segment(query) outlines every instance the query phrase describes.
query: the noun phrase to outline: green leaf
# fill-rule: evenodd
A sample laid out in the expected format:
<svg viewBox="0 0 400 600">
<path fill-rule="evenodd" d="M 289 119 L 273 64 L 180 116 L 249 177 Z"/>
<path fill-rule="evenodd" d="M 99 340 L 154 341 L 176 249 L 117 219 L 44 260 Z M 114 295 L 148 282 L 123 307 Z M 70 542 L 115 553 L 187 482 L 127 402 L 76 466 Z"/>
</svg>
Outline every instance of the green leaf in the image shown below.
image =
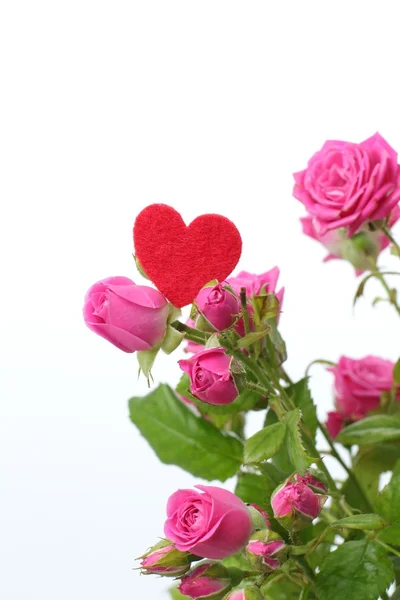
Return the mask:
<svg viewBox="0 0 400 600">
<path fill-rule="evenodd" d="M 301 591 L 301 587 L 292 581 L 282 575 L 274 577 L 268 577 L 267 581 L 261 588 L 264 600 L 299 600 Z"/>
<path fill-rule="evenodd" d="M 261 331 L 256 332 L 252 332 L 239 339 L 237 342 L 237 348 L 247 348 L 249 347 L 261 339 L 262 339 L 268 335 L 271 329 L 270 327 L 269 327 Z"/>
<path fill-rule="evenodd" d="M 301 410 L 302 416 L 302 420 L 310 431 L 314 440 L 318 425 L 317 418 L 316 407 L 313 402 L 308 384 L 308 377 L 306 377 L 287 388 L 287 392 L 294 402 L 295 406 Z"/>
<path fill-rule="evenodd" d="M 358 514 L 360 515 L 355 515 L 341 519 L 329 525 L 333 528 L 345 528 L 359 530 L 378 530 L 383 529 L 386 525 L 385 520 L 380 516 L 376 514 Z"/>
<path fill-rule="evenodd" d="M 269 339 L 270 339 L 275 350 L 275 358 L 279 366 L 287 360 L 287 353 L 285 341 L 283 339 L 278 330 L 276 319 L 271 319 L 269 322 L 271 326 L 271 330 L 269 334 Z"/>
<path fill-rule="evenodd" d="M 400 519 L 391 524 L 391 525 L 382 531 L 379 535 L 379 539 L 386 543 L 395 545 L 400 546 Z"/>
<path fill-rule="evenodd" d="M 359 445 L 368 444 L 368 445 L 386 441 L 395 440 L 400 439 L 400 420 L 398 416 L 392 415 L 376 415 L 367 417 L 344 428 L 335 440 L 343 444 L 355 444 Z"/>
<path fill-rule="evenodd" d="M 303 475 L 307 469 L 314 461 L 314 459 L 308 456 L 305 451 L 302 440 L 299 426 L 301 419 L 301 411 L 297 408 L 285 414 L 286 431 L 285 442 L 287 447 L 289 458 L 295 469 L 300 475 Z"/>
<path fill-rule="evenodd" d="M 316 580 L 318 597 L 322 600 L 376 600 L 388 587 L 394 578 L 393 563 L 387 558 L 386 551 L 377 543 L 366 538 L 359 541 L 351 541 L 344 543 L 324 560 Z"/>
<path fill-rule="evenodd" d="M 397 272 L 384 272 L 380 273 L 376 272 L 372 272 L 365 276 L 361 281 L 358 287 L 353 300 L 353 305 L 354 307 L 356 303 L 359 298 L 363 295 L 366 283 L 372 278 L 376 277 L 378 279 L 382 277 L 382 275 L 399 275 L 399 273 Z"/>
<path fill-rule="evenodd" d="M 266 477 L 256 474 L 244 472 L 238 474 L 238 481 L 235 490 L 235 494 L 245 502 L 245 503 L 256 504 L 262 508 L 268 509 L 270 504 L 270 497 L 278 484 L 277 484 Z"/>
<path fill-rule="evenodd" d="M 190 393 L 190 379 L 188 375 L 184 373 L 176 388 L 177 393 L 189 398 L 196 406 L 202 414 L 209 415 L 216 415 L 220 416 L 225 415 L 229 416 L 236 413 L 249 410 L 260 400 L 261 396 L 259 393 L 247 389 L 241 392 L 235 400 L 231 404 L 218 406 L 205 403 L 201 401 Z"/>
<path fill-rule="evenodd" d="M 285 436 L 286 426 L 282 423 L 279 422 L 265 427 L 252 436 L 245 442 L 244 453 L 244 460 L 245 464 L 258 463 L 268 459 L 274 455 L 279 450 Z"/>
<path fill-rule="evenodd" d="M 137 351 L 136 354 L 139 365 L 139 373 L 143 372 L 147 380 L 149 388 L 150 386 L 150 377 L 152 380 L 151 371 L 156 358 L 160 348 L 153 348 L 153 349 L 142 351 Z"/>
<path fill-rule="evenodd" d="M 232 476 L 239 470 L 242 462 L 243 445 L 237 438 L 221 432 L 212 424 L 201 417 L 194 415 L 192 411 L 179 400 L 167 385 L 162 384 L 146 397 L 136 397 L 129 400 L 130 417 L 141 433 L 147 440 L 161 461 L 167 464 L 175 464 L 196 476 L 210 481 L 216 479 L 223 481 Z"/>
<path fill-rule="evenodd" d="M 377 498 L 376 507 L 379 513 L 390 523 L 398 521 L 400 518 L 400 460 L 396 464 L 390 481 L 384 488 Z"/>
</svg>

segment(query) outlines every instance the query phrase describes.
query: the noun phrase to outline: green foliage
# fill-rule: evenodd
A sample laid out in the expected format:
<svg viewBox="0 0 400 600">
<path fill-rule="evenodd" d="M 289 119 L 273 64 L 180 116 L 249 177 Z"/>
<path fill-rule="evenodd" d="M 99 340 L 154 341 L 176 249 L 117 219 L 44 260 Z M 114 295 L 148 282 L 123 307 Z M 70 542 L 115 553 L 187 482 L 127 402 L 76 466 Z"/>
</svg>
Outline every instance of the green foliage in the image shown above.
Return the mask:
<svg viewBox="0 0 400 600">
<path fill-rule="evenodd" d="M 308 377 L 305 377 L 287 388 L 287 392 L 296 406 L 300 409 L 303 422 L 311 433 L 313 439 L 315 440 L 315 436 L 318 424 L 317 419 L 316 407 L 312 399 L 308 384 Z"/>
<path fill-rule="evenodd" d="M 379 537 L 382 541 L 400 546 L 400 461 L 398 461 L 395 467 L 390 481 L 378 496 L 376 504 L 377 509 L 382 516 L 387 520 L 390 525 L 380 533 Z"/>
<path fill-rule="evenodd" d="M 188 407 L 181 402 L 167 385 L 162 384 L 146 397 L 134 397 L 129 401 L 130 417 L 141 433 L 147 440 L 161 461 L 167 464 L 175 464 L 196 476 L 210 481 L 216 479 L 223 481 L 237 473 L 242 463 L 243 455 L 243 445 L 237 438 L 221 432 L 211 423 L 201 417 L 197 417 Z"/>
<path fill-rule="evenodd" d="M 394 579 L 394 573 L 392 563 L 388 558 L 385 550 L 376 542 L 366 538 L 359 541 L 350 541 L 343 544 L 325 559 L 317 576 L 317 593 L 320 600 L 376 600 L 388 587 Z"/>
<path fill-rule="evenodd" d="M 248 503 L 254 503 L 265 509 L 268 509 L 270 505 L 270 497 L 272 493 L 278 485 L 273 481 L 267 477 L 253 473 L 241 472 L 238 476 L 238 481 L 235 490 L 235 494 L 245 502 Z"/>
<path fill-rule="evenodd" d="M 302 475 L 303 475 L 307 469 L 314 461 L 314 459 L 308 456 L 305 451 L 302 440 L 300 429 L 301 413 L 298 408 L 287 413 L 285 416 L 286 431 L 285 440 L 290 461 L 293 465 L 295 471 Z"/>
<path fill-rule="evenodd" d="M 170 597 L 171 595 L 172 600 L 188 600 L 189 597 L 185 595 L 182 595 L 176 587 L 173 587 L 169 589 Z"/>
<path fill-rule="evenodd" d="M 346 427 L 341 431 L 335 441 L 345 444 L 369 445 L 387 441 L 396 440 L 400 439 L 400 417 L 397 415 L 377 415 L 369 416 Z"/>
<path fill-rule="evenodd" d="M 347 517 L 346 517 L 335 522 L 330 525 L 333 528 L 345 528 L 359 530 L 378 530 L 383 529 L 386 525 L 385 520 L 380 516 L 376 514 L 359 514 Z"/>
<path fill-rule="evenodd" d="M 244 453 L 244 464 L 258 463 L 271 458 L 279 449 L 284 439 L 286 431 L 286 426 L 282 423 L 279 422 L 265 427 L 252 436 L 245 442 Z"/>
</svg>

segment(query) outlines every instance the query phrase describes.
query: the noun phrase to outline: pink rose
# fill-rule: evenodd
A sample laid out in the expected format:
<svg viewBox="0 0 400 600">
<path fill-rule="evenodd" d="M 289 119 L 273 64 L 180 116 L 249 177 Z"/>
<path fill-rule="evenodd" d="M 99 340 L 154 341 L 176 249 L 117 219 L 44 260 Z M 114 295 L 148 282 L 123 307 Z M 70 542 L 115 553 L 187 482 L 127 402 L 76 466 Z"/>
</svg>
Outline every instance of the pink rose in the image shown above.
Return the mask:
<svg viewBox="0 0 400 600">
<path fill-rule="evenodd" d="M 180 585 L 178 587 L 180 593 L 194 600 L 208 600 L 219 599 L 223 593 L 229 590 L 231 586 L 231 582 L 228 571 L 221 563 L 210 562 L 206 562 L 200 564 L 191 571 L 186 576 L 182 578 Z"/>
<path fill-rule="evenodd" d="M 182 551 L 189 551 L 198 556 L 206 558 L 219 559 L 224 558 L 239 551 L 246 543 L 252 531 L 252 525 L 249 512 L 245 504 L 236 496 L 230 492 L 221 488 L 210 486 L 198 485 L 194 486 L 204 493 L 188 489 L 178 490 L 169 498 L 167 506 L 167 519 L 164 530 L 167 537 L 173 541 L 178 549 Z"/>
<path fill-rule="evenodd" d="M 219 405 L 232 403 L 238 395 L 238 391 L 235 385 L 229 369 L 230 367 L 231 359 L 226 353 L 224 348 L 220 347 L 216 347 L 200 351 L 191 358 L 178 361 L 180 368 L 190 376 L 190 390 L 193 395 L 199 399 L 210 404 Z"/>
<path fill-rule="evenodd" d="M 190 566 L 190 555 L 179 551 L 171 544 L 162 547 L 157 547 L 144 556 L 140 564 L 142 573 L 149 574 L 155 574 L 165 576 L 179 577 L 189 570 Z"/>
<path fill-rule="evenodd" d="M 300 476 L 299 480 L 291 481 L 290 479 L 276 489 L 271 498 L 271 504 L 275 517 L 286 529 L 299 530 L 307 526 L 311 521 L 317 517 L 327 497 L 314 493 Z"/>
<path fill-rule="evenodd" d="M 307 216 L 300 219 L 302 224 L 303 233 L 325 246 L 330 253 L 324 259 L 325 262 L 333 259 L 344 259 L 349 261 L 356 269 L 357 276 L 366 270 L 370 270 L 373 265 L 371 261 L 376 261 L 378 256 L 390 243 L 387 237 L 380 231 L 370 231 L 366 228 L 348 239 L 346 229 L 338 229 L 330 230 L 322 234 L 317 220 L 310 216 Z M 389 222 L 390 228 L 400 219 L 400 209 L 397 205 L 393 210 Z"/>
<path fill-rule="evenodd" d="M 328 369 L 334 376 L 335 402 L 337 410 L 345 420 L 355 421 L 364 418 L 370 411 L 379 407 L 382 392 L 390 392 L 393 384 L 393 373 L 394 363 L 375 356 L 368 356 L 362 359 L 351 359 L 343 355 L 336 366 Z M 398 386 L 396 396 L 400 400 L 400 390 Z"/>
<path fill-rule="evenodd" d="M 221 331 L 230 327 L 238 318 L 240 312 L 240 308 L 238 298 L 226 288 L 222 282 L 215 286 L 203 288 L 196 297 L 195 304 L 201 314 L 216 330 Z"/>
<path fill-rule="evenodd" d="M 323 483 L 309 472 L 306 472 L 304 476 L 303 477 L 298 474 L 295 475 L 295 480 L 297 481 L 301 481 L 312 488 L 315 488 L 315 491 L 325 493 L 327 492 L 327 488 L 325 484 Z"/>
<path fill-rule="evenodd" d="M 245 287 L 247 296 L 250 298 L 255 295 L 259 295 L 263 293 L 274 293 L 279 301 L 280 309 L 282 307 L 284 292 L 284 288 L 281 288 L 277 293 L 276 290 L 277 284 L 280 272 L 278 267 L 274 267 L 274 268 L 260 275 L 255 275 L 245 271 L 241 271 L 237 276 L 229 278 L 227 281 L 239 297 L 241 288 Z"/>
<path fill-rule="evenodd" d="M 335 411 L 332 411 L 327 413 L 327 420 L 325 424 L 329 434 L 334 440 L 337 436 L 344 427 L 344 421 L 343 417 L 340 413 Z"/>
<path fill-rule="evenodd" d="M 129 278 L 116 276 L 107 278 L 96 283 L 89 289 L 85 297 L 83 313 L 86 325 L 93 331 L 125 352 L 130 352 L 148 350 L 162 342 L 166 329 L 169 309 L 165 297 L 155 289 L 145 286 L 137 285 Z"/>
<path fill-rule="evenodd" d="M 308 212 L 318 224 L 318 229 L 321 235 L 332 229 L 346 228 L 349 236 L 354 235 L 366 223 L 388 218 L 400 199 L 400 168 L 397 162 L 397 152 L 377 133 L 370 138 L 359 144 L 340 141 L 327 141 L 319 152 L 310 159 L 306 169 L 294 174 L 295 183 L 293 195 L 304 204 Z"/>
</svg>

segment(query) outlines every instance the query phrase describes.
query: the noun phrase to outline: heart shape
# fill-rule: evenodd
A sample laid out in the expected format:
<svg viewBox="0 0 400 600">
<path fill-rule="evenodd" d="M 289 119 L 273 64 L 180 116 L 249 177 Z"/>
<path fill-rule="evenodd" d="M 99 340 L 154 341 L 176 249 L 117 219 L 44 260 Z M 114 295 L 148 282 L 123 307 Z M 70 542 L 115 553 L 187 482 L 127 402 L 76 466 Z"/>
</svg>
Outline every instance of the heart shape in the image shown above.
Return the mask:
<svg viewBox="0 0 400 600">
<path fill-rule="evenodd" d="M 240 234 L 235 225 L 228 218 L 215 214 L 207 214 L 198 217 L 187 227 L 180 214 L 170 206 L 163 204 L 153 204 L 141 211 L 135 221 L 133 232 L 135 251 L 136 256 L 147 275 L 174 306 L 180 308 L 191 303 L 205 284 L 214 279 L 222 282 L 231 274 L 241 255 L 242 242 Z"/>
</svg>

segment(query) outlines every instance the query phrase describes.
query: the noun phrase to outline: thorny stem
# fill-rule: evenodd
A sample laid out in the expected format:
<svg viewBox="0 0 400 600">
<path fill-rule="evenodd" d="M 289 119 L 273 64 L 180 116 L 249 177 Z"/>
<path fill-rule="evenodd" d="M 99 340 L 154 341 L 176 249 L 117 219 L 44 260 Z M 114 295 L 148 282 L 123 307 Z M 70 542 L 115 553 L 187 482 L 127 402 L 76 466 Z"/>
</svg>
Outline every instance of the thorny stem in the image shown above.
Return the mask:
<svg viewBox="0 0 400 600">
<path fill-rule="evenodd" d="M 202 344 L 204 345 L 207 341 L 211 335 L 211 334 L 207 332 L 203 332 L 199 330 L 189 326 L 179 321 L 175 321 L 170 324 L 178 331 L 184 333 L 186 338 L 187 339 L 196 343 Z"/>
</svg>

